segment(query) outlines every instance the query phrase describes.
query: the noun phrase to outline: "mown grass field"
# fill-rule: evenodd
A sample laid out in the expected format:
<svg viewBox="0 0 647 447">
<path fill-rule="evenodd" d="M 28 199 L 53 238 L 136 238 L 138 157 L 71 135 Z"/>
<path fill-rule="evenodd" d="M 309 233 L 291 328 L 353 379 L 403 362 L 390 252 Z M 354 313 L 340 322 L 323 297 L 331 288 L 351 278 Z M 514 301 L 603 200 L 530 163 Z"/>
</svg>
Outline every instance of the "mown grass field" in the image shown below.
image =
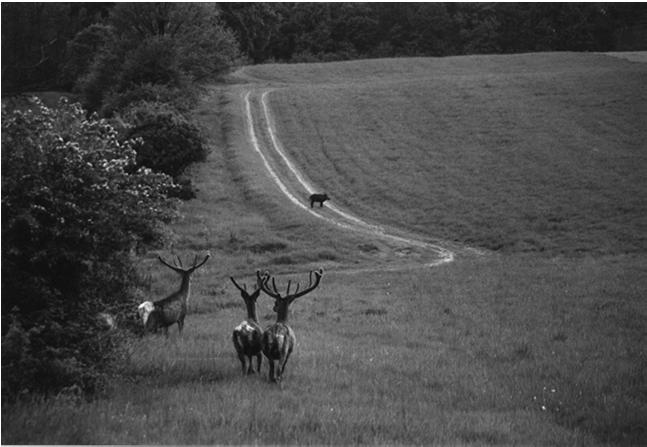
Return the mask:
<svg viewBox="0 0 647 447">
<path fill-rule="evenodd" d="M 647 76 L 645 65 L 602 55 L 572 54 L 490 56 L 392 61 L 351 62 L 330 71 L 317 71 L 306 65 L 295 68 L 291 79 L 305 77 L 310 83 L 272 92 L 270 102 L 275 111 L 280 138 L 299 166 L 317 168 L 305 170 L 314 182 L 326 189 L 333 199 L 376 221 L 408 226 L 420 233 L 505 252 L 546 252 L 554 254 L 643 252 L 647 244 L 647 179 L 643 169 L 647 164 L 645 117 L 647 113 Z M 274 66 L 254 69 L 269 75 L 274 72 Z M 362 67 L 370 74 L 364 78 L 358 71 Z"/>
<path fill-rule="evenodd" d="M 214 147 L 208 162 L 193 167 L 199 197 L 184 206 L 186 218 L 176 226 L 175 251 L 186 254 L 211 250 L 212 260 L 195 274 L 191 309 L 183 337 L 152 336 L 132 342 L 105 394 L 91 402 L 65 397 L 16 405 L 2 411 L 2 443 L 147 444 L 481 444 L 643 444 L 647 442 L 647 306 L 644 295 L 647 285 L 644 128 L 647 65 L 591 54 L 539 54 L 534 55 L 364 61 L 348 63 L 256 66 L 243 70 L 244 82 L 211 89 L 197 112 Z M 453 263 L 430 269 L 350 273 L 345 270 L 386 264 L 379 242 L 329 226 L 305 214 L 281 196 L 248 144 L 240 92 L 258 88 L 276 88 L 269 99 L 282 143 L 306 175 L 342 205 L 368 219 L 484 250 L 480 255 L 461 250 Z M 285 278 L 305 279 L 304 273 L 322 264 L 328 270 L 319 289 L 293 303 L 290 319 L 298 340 L 281 388 L 267 382 L 267 364 L 261 377 L 242 377 L 229 335 L 244 315 L 243 302 L 228 281 L 229 274 L 250 282 L 256 268 L 268 268 Z M 152 275 L 151 295 L 161 297 L 176 285 L 176 277 L 151 257 L 142 261 L 144 270 Z M 272 320 L 270 300 L 261 296 L 258 313 L 263 326 Z"/>
</svg>

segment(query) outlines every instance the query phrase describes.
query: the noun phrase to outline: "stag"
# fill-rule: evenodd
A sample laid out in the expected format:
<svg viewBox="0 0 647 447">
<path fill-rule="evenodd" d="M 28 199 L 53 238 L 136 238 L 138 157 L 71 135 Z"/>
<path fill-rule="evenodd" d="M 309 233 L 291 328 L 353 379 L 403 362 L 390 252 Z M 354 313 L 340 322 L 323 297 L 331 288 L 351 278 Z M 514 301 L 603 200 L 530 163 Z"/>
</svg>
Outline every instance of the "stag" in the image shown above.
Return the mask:
<svg viewBox="0 0 647 447">
<path fill-rule="evenodd" d="M 293 350 L 296 340 L 294 332 L 287 322 L 289 305 L 296 299 L 309 293 L 318 286 L 323 275 L 323 268 L 309 274 L 309 285 L 301 291 L 298 282 L 294 292 L 290 292 L 292 281 L 288 281 L 287 289 L 284 295 L 279 292 L 274 278 L 267 272 L 262 276 L 257 272 L 258 281 L 262 291 L 275 300 L 273 311 L 277 313 L 277 320 L 264 331 L 262 339 L 262 350 L 269 363 L 269 381 L 280 383 L 287 362 Z"/>
<path fill-rule="evenodd" d="M 198 256 L 196 255 L 191 267 L 185 268 L 179 256 L 177 256 L 177 260 L 171 264 L 166 261 L 159 255 L 158 260 L 163 264 L 181 275 L 181 284 L 179 289 L 165 298 L 158 301 L 152 302 L 148 301 L 141 304 L 138 310 L 147 331 L 156 332 L 159 328 L 163 329 L 166 336 L 168 336 L 168 328 L 177 322 L 179 335 L 181 335 L 183 328 L 188 306 L 188 302 L 190 295 L 190 285 L 191 275 L 199 268 L 206 263 L 210 256 L 208 253 L 203 260 L 198 263 Z"/>
<path fill-rule="evenodd" d="M 252 361 L 255 356 L 257 360 L 257 372 L 260 373 L 262 360 L 261 349 L 261 341 L 263 332 L 258 322 L 256 314 L 256 302 L 261 290 L 260 286 L 257 282 L 256 288 L 250 295 L 245 284 L 239 285 L 233 277 L 229 277 L 231 281 L 240 292 L 247 309 L 247 318 L 234 328 L 232 336 L 234 345 L 242 366 L 242 370 L 243 374 L 252 374 L 254 371 Z"/>
</svg>

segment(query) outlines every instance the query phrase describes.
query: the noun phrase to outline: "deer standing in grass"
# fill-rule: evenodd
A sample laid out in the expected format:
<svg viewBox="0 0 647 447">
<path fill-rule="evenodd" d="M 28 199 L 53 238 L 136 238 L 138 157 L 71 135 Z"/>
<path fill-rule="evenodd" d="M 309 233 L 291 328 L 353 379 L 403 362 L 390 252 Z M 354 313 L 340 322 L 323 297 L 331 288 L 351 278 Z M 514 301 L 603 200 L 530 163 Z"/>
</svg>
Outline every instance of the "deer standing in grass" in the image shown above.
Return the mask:
<svg viewBox="0 0 647 447">
<path fill-rule="evenodd" d="M 254 371 L 252 361 L 255 356 L 257 360 L 257 372 L 260 373 L 262 360 L 261 349 L 261 343 L 263 331 L 258 322 L 256 314 L 256 302 L 261 290 L 259 283 L 251 294 L 248 292 L 245 284 L 241 286 L 237 283 L 233 277 L 229 277 L 231 281 L 240 292 L 247 309 L 247 318 L 240 323 L 233 331 L 232 337 L 234 345 L 241 363 L 243 374 L 252 374 Z"/>
<path fill-rule="evenodd" d="M 281 295 L 277 288 L 274 278 L 267 272 L 262 276 L 257 270 L 257 277 L 260 286 L 264 293 L 275 299 L 274 310 L 277 314 L 277 320 L 264 331 L 262 339 L 262 350 L 269 363 L 269 381 L 280 383 L 287 362 L 293 350 L 296 340 L 293 330 L 287 323 L 289 305 L 296 299 L 311 292 L 318 286 L 323 275 L 323 269 L 318 270 L 309 274 L 309 284 L 304 290 L 300 291 L 298 282 L 294 292 L 290 294 L 291 281 L 288 281 L 287 289 L 284 295 Z M 269 284 L 271 278 L 271 289 Z M 313 282 L 313 273 L 315 278 Z"/>
<path fill-rule="evenodd" d="M 172 265 L 167 262 L 160 256 L 158 256 L 159 261 L 163 264 L 181 275 L 181 284 L 179 289 L 167 297 L 158 301 L 152 302 L 148 301 L 143 303 L 139 306 L 139 312 L 146 330 L 156 332 L 158 328 L 163 328 L 166 336 L 168 336 L 168 327 L 177 323 L 180 336 L 183 329 L 185 319 L 187 312 L 188 302 L 190 295 L 190 285 L 191 275 L 200 267 L 206 263 L 210 256 L 208 253 L 202 261 L 198 264 L 198 256 L 196 255 L 191 267 L 185 269 L 179 255 Z"/>
</svg>

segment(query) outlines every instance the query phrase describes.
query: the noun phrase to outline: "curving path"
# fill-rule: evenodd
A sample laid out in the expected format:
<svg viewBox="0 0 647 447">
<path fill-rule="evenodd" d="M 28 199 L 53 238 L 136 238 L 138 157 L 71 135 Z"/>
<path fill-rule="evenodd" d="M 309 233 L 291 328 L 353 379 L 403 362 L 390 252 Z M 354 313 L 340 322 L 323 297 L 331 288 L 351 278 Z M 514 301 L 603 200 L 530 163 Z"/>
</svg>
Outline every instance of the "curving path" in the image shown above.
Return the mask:
<svg viewBox="0 0 647 447">
<path fill-rule="evenodd" d="M 294 204 L 313 216 L 349 231 L 359 232 L 371 237 L 394 243 L 406 250 L 407 247 L 415 247 L 429 253 L 433 260 L 417 265 L 402 265 L 390 268 L 379 268 L 379 270 L 393 270 L 408 269 L 416 267 L 432 267 L 451 262 L 455 259 L 455 253 L 449 249 L 409 236 L 402 236 L 381 226 L 371 224 L 331 203 L 327 203 L 324 209 L 319 211 L 309 207 L 309 202 L 304 204 L 291 190 L 286 179 L 282 178 L 272 164 L 272 160 L 278 160 L 288 171 L 294 179 L 289 185 L 305 191 L 308 195 L 318 191 L 303 175 L 286 154 L 280 141 L 277 136 L 270 109 L 268 105 L 268 95 L 274 90 L 270 89 L 260 92 L 260 118 L 256 121 L 254 116 L 251 97 L 257 93 L 250 90 L 243 93 L 243 98 L 249 138 L 253 148 L 262 160 L 267 172 L 285 196 Z M 259 130 L 269 137 L 264 145 L 257 134 L 257 125 L 261 126 Z M 377 270 L 375 267 L 365 269 L 354 269 L 352 272 Z"/>
</svg>

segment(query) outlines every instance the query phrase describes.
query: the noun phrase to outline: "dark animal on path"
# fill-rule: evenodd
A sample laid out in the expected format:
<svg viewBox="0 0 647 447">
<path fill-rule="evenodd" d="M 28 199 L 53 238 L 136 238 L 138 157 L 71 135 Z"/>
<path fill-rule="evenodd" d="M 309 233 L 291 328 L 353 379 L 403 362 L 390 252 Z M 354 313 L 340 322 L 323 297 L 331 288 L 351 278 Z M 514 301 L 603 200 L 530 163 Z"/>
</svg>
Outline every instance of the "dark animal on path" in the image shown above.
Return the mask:
<svg viewBox="0 0 647 447">
<path fill-rule="evenodd" d="M 256 301 L 261 291 L 260 285 L 257 284 L 256 288 L 251 294 L 247 292 L 246 284 L 240 286 L 233 277 L 229 277 L 232 282 L 240 292 L 247 309 L 247 318 L 234 328 L 232 338 L 235 348 L 242 366 L 242 370 L 243 374 L 251 374 L 254 372 L 252 360 L 255 356 L 257 360 L 257 372 L 260 373 L 262 360 L 261 350 L 262 348 L 261 343 L 263 331 L 258 322 L 256 315 Z"/>
<path fill-rule="evenodd" d="M 314 206 L 314 203 L 319 202 L 321 208 L 326 200 L 330 200 L 329 196 L 328 195 L 324 193 L 325 194 L 311 194 L 309 197 L 311 208 Z"/>
<path fill-rule="evenodd" d="M 296 340 L 295 334 L 287 322 L 289 305 L 296 299 L 314 290 L 319 285 L 323 272 L 323 268 L 309 274 L 309 286 L 300 292 L 298 283 L 294 292 L 290 294 L 291 281 L 289 281 L 286 292 L 283 296 L 278 292 L 274 278 L 267 272 L 262 276 L 258 271 L 257 276 L 260 286 L 264 292 L 275 300 L 274 310 L 277 314 L 277 320 L 264 331 L 262 341 L 262 350 L 269 363 L 269 380 L 280 384 L 285 367 L 294 347 Z M 272 286 L 269 286 L 270 278 Z M 313 282 L 313 273 L 315 277 Z"/>
<path fill-rule="evenodd" d="M 180 336 L 183 328 L 188 306 L 188 300 L 190 296 L 190 281 L 192 273 L 206 263 L 211 254 L 207 254 L 202 262 L 198 263 L 198 256 L 196 255 L 191 267 L 183 268 L 179 255 L 172 265 L 168 263 L 160 256 L 157 257 L 161 263 L 180 274 L 182 278 L 179 290 L 175 292 L 163 299 L 155 302 L 147 301 L 141 304 L 138 308 L 138 312 L 142 320 L 146 332 L 156 332 L 161 327 L 164 331 L 166 336 L 168 336 L 168 327 L 177 323 Z"/>
</svg>

